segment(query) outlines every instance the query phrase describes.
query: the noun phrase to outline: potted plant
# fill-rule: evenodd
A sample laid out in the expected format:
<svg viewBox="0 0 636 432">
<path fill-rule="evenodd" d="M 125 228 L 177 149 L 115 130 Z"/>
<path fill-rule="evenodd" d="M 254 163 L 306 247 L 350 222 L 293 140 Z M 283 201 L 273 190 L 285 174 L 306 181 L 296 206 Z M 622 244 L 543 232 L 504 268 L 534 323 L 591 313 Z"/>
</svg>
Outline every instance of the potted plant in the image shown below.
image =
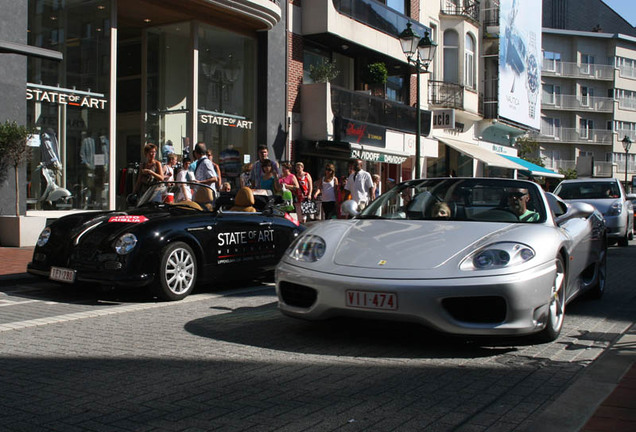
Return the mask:
<svg viewBox="0 0 636 432">
<path fill-rule="evenodd" d="M 35 240 L 45 225 L 46 218 L 34 217 L 30 218 L 20 215 L 20 192 L 19 169 L 30 156 L 30 148 L 27 144 L 27 139 L 31 132 L 27 127 L 19 125 L 14 121 L 7 121 L 0 125 L 0 172 L 6 174 L 9 168 L 13 168 L 15 181 L 15 216 L 3 216 L 0 220 L 0 243 L 4 246 L 30 246 L 35 244 Z"/>
<path fill-rule="evenodd" d="M 385 87 L 388 77 L 388 71 L 386 65 L 382 62 L 375 62 L 377 63 L 372 63 L 367 66 L 366 76 L 366 80 L 375 96 L 379 96 L 384 97 L 385 93 Z"/>
<path fill-rule="evenodd" d="M 309 71 L 309 75 L 312 80 L 316 83 L 323 83 L 330 82 L 338 76 L 339 72 L 334 61 L 331 62 L 324 59 L 321 64 L 317 65 L 310 65 Z"/>
</svg>

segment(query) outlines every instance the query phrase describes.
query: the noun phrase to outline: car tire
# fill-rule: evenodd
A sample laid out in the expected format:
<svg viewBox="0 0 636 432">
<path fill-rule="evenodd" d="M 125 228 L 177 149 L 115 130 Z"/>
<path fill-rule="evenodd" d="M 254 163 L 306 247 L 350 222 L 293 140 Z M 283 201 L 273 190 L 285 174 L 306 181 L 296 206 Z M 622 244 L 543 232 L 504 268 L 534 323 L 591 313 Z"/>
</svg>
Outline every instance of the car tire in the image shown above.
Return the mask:
<svg viewBox="0 0 636 432">
<path fill-rule="evenodd" d="M 603 295 L 605 291 L 606 286 L 607 268 L 607 247 L 602 252 L 602 257 L 601 261 L 598 266 L 597 271 L 597 278 L 595 284 L 590 288 L 589 292 L 589 296 L 594 299 L 600 299 Z"/>
<path fill-rule="evenodd" d="M 164 300 L 171 301 L 180 300 L 188 296 L 194 288 L 197 276 L 197 264 L 196 257 L 192 249 L 186 243 L 180 242 L 175 242 L 164 248 L 161 253 L 161 260 L 158 275 L 158 280 L 155 288 L 157 296 Z"/>
<path fill-rule="evenodd" d="M 629 230 L 626 229 L 625 235 L 619 239 L 618 240 L 618 246 L 623 247 L 624 247 L 628 246 L 629 238 Z"/>
<path fill-rule="evenodd" d="M 544 329 L 536 335 L 536 340 L 541 343 L 551 342 L 557 339 L 561 331 L 563 325 L 565 313 L 565 306 L 567 278 L 563 257 L 558 256 L 555 262 L 556 266 L 556 270 L 548 306 L 548 315 Z"/>
</svg>

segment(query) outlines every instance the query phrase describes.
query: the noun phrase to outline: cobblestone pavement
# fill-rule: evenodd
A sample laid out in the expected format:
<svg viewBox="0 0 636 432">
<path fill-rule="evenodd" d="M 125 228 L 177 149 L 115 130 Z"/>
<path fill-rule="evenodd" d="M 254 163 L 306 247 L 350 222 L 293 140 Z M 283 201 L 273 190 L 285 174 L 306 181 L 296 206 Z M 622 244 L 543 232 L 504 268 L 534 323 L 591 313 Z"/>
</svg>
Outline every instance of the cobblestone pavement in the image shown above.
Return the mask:
<svg viewBox="0 0 636 432">
<path fill-rule="evenodd" d="M 524 431 L 615 341 L 632 325 L 636 312 L 636 293 L 633 289 L 633 264 L 636 260 L 636 247 L 610 249 L 608 291 L 602 301 L 578 300 L 570 304 L 562 336 L 553 344 L 531 345 L 522 340 L 500 340 L 455 338 L 433 333 L 415 325 L 348 320 L 308 323 L 281 316 L 276 309 L 272 284 L 221 292 L 208 290 L 177 303 L 133 302 L 114 306 L 94 304 L 90 310 L 59 311 L 47 317 L 17 316 L 5 321 L 0 333 L 0 430 L 7 431 L 341 431 Z M 0 317 L 16 305 L 0 307 Z M 53 308 L 60 304 L 47 298 Z"/>
</svg>

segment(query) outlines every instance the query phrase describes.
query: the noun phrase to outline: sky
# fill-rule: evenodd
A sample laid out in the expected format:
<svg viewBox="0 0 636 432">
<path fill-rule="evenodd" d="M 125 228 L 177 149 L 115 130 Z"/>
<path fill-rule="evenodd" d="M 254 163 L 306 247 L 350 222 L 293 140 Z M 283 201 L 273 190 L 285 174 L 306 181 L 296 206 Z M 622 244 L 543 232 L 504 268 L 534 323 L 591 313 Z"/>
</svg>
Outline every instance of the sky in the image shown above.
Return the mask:
<svg viewBox="0 0 636 432">
<path fill-rule="evenodd" d="M 605 4 L 606 4 L 619 14 L 633 26 L 636 26 L 636 7 L 635 0 L 603 0 Z"/>
</svg>

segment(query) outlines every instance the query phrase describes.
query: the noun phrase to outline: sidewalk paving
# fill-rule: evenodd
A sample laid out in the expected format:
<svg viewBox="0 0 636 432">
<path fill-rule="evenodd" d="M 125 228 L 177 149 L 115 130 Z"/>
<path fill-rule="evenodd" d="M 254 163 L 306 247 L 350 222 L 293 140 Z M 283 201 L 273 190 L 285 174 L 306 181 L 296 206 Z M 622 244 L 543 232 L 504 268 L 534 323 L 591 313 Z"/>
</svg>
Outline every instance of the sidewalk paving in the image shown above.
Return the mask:
<svg viewBox="0 0 636 432">
<path fill-rule="evenodd" d="M 636 432 L 636 326 L 633 326 L 598 359 L 582 373 L 581 377 L 572 385 L 536 419 L 528 431 L 559 432 L 569 431 L 592 432 Z M 0 281 L 4 285 L 32 278 L 26 271 L 26 265 L 32 259 L 33 247 L 16 248 L 0 247 Z"/>
</svg>

